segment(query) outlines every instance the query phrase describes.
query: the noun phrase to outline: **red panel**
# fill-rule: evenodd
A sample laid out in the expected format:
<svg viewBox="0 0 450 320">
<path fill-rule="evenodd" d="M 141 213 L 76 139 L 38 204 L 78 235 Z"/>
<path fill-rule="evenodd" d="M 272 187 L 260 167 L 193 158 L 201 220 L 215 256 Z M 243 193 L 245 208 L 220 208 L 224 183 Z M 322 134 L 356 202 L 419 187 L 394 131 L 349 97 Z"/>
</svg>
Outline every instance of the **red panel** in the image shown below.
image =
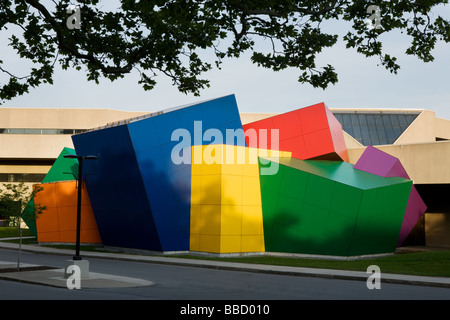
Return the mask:
<svg viewBox="0 0 450 320">
<path fill-rule="evenodd" d="M 246 136 L 246 142 L 248 147 L 257 148 L 259 147 L 259 135 L 261 132 L 261 130 L 265 130 L 266 132 L 270 132 L 270 129 L 274 127 L 273 123 L 272 118 L 268 118 L 251 123 L 251 125 L 243 125 L 243 129 Z"/>
<path fill-rule="evenodd" d="M 244 129 L 246 137 L 246 142 L 248 147 L 266 149 L 270 149 L 279 150 L 276 148 L 272 148 L 272 136 L 273 130 L 273 126 L 255 126 L 255 127 Z M 273 146 L 277 146 L 276 139 L 277 136 L 274 136 L 275 140 L 275 144 Z M 279 129 L 278 131 L 278 138 L 279 136 Z"/>
<path fill-rule="evenodd" d="M 257 138 L 251 140 L 247 138 L 247 145 L 251 147 L 261 147 L 260 140 L 264 140 L 260 130 L 267 129 L 267 144 L 263 144 L 265 148 L 292 152 L 292 157 L 303 160 L 315 158 L 334 160 L 338 157 L 340 160 L 349 161 L 342 127 L 338 121 L 324 103 L 314 105 L 243 125 L 245 133 L 251 128 L 255 129 Z M 270 129 L 279 129 L 279 148 L 271 147 Z"/>
<path fill-rule="evenodd" d="M 336 118 L 328 108 L 326 110 L 328 122 L 329 124 L 335 151 L 343 161 L 348 162 L 349 162 L 349 158 L 344 136 L 342 128 L 342 126 Z"/>
<path fill-rule="evenodd" d="M 308 155 L 303 136 L 298 136 L 293 138 L 280 141 L 280 148 L 278 148 L 282 151 L 291 151 L 292 153 L 292 157 L 299 159 L 307 159 Z"/>
<path fill-rule="evenodd" d="M 280 139 L 287 139 L 295 137 L 301 135 L 303 132 L 298 116 L 298 111 L 294 111 L 278 115 L 273 118 L 273 124 L 274 128 L 280 129 Z"/>
<path fill-rule="evenodd" d="M 307 151 L 307 158 L 310 159 L 322 156 L 334 152 L 333 144 L 330 131 L 325 129 L 325 130 L 318 131 L 304 135 L 305 146 Z"/>
<path fill-rule="evenodd" d="M 300 120 L 301 125 L 303 129 L 303 134 L 305 134 L 329 128 L 329 125 L 326 113 L 326 106 L 322 103 L 314 105 L 298 110 L 298 116 Z"/>
</svg>

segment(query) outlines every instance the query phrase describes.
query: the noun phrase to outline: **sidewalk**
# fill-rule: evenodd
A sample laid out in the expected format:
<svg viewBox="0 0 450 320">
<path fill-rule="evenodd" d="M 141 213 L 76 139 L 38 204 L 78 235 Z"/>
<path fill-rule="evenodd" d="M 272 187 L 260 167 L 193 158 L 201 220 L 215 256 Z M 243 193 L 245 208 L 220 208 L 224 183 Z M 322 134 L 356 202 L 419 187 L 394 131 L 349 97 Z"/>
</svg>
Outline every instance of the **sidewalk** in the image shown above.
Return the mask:
<svg viewBox="0 0 450 320">
<path fill-rule="evenodd" d="M 370 275 L 365 272 L 295 267 L 225 262 L 195 259 L 190 259 L 119 253 L 108 253 L 83 251 L 83 257 L 87 259 L 92 258 L 107 259 L 175 265 L 240 271 L 298 276 L 310 276 L 327 278 L 366 281 Z M 21 264 L 22 272 L 1 272 L 8 268 L 16 268 L 18 263 L 0 261 L 0 279 L 15 280 L 30 283 L 60 287 L 67 287 L 63 269 L 56 269 L 49 266 L 34 266 Z M 81 280 L 82 287 L 93 288 L 132 287 L 153 285 L 154 283 L 145 280 L 90 272 L 88 278 Z M 450 278 L 403 275 L 381 273 L 381 282 L 386 283 L 392 283 L 444 287 L 450 288 Z M 73 250 L 57 249 L 33 245 L 22 245 L 22 252 L 31 252 L 60 255 L 73 255 Z M 17 250 L 19 244 L 0 241 L 0 248 Z"/>
</svg>

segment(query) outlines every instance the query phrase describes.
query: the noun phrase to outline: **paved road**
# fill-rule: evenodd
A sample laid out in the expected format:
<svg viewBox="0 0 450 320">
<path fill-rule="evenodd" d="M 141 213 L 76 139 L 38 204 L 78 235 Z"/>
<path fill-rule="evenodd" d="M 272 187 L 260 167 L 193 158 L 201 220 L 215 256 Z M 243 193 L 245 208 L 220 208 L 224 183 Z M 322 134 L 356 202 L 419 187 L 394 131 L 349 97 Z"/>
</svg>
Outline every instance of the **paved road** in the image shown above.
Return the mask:
<svg viewBox="0 0 450 320">
<path fill-rule="evenodd" d="M 368 290 L 365 281 L 330 279 L 311 277 L 282 275 L 181 266 L 151 263 L 89 258 L 90 270 L 94 272 L 138 278 L 150 281 L 155 285 L 132 288 L 83 288 L 79 290 L 73 290 L 9 281 L 0 280 L 0 300 L 31 300 L 35 299 L 44 300 L 70 300 L 74 299 L 93 300 L 236 300 L 354 300 L 385 300 L 400 299 L 404 300 L 429 299 L 436 300 L 441 299 L 450 300 L 450 288 L 443 288 L 385 283 L 381 282 L 381 289 Z M 23 252 L 21 262 L 63 268 L 71 257 Z M 0 249 L 0 260 L 13 261 L 17 258 L 17 251 Z"/>
</svg>

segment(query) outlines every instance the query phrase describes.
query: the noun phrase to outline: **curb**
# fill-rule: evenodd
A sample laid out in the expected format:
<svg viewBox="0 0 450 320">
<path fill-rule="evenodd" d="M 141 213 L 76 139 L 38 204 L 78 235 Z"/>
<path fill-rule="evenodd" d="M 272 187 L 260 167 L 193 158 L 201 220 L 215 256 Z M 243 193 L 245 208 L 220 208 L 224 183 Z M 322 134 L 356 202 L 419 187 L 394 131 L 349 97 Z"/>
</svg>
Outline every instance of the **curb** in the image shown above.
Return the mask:
<svg viewBox="0 0 450 320">
<path fill-rule="evenodd" d="M 230 262 L 220 262 L 211 260 L 189 259 L 172 257 L 146 256 L 136 254 L 116 253 L 107 253 L 84 251 L 82 257 L 100 259 L 150 263 L 215 269 L 220 270 L 237 271 L 283 275 L 317 277 L 331 279 L 367 281 L 371 274 L 366 272 L 358 271 L 327 269 L 296 267 Z M 383 283 L 414 285 L 437 287 L 450 288 L 450 278 L 393 274 L 385 274 L 381 272 L 380 276 Z M 22 251 L 44 254 L 59 255 L 73 255 L 72 250 L 41 247 L 37 247 L 29 245 L 22 245 Z M 0 240 L 0 249 L 18 250 L 16 243 L 5 243 Z"/>
</svg>

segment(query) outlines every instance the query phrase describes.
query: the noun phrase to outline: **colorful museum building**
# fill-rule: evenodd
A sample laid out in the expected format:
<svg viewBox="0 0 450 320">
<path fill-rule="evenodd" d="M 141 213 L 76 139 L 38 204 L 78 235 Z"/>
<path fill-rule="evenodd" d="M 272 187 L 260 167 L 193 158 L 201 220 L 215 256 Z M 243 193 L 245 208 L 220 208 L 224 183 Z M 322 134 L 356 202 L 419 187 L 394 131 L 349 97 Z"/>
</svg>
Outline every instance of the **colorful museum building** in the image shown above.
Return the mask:
<svg viewBox="0 0 450 320">
<path fill-rule="evenodd" d="M 260 114 L 240 113 L 234 94 L 185 106 L 154 112 L 131 113 L 102 109 L 0 109 L 0 182 L 24 181 L 43 188 L 25 209 L 33 211 L 35 203 L 48 208 L 36 220 L 24 219 L 40 243 L 75 243 L 77 188 L 82 187 L 82 205 L 81 242 L 168 253 L 185 252 L 226 255 L 262 254 L 314 255 L 344 258 L 393 253 L 400 247 L 409 245 L 450 247 L 450 208 L 444 197 L 450 190 L 450 120 L 436 118 L 434 112 L 426 110 L 384 109 L 329 109 L 325 103 L 299 107 L 282 114 Z M 97 159 L 83 162 L 82 186 L 77 185 L 78 160 L 65 158 L 69 155 L 93 155 Z"/>
</svg>

